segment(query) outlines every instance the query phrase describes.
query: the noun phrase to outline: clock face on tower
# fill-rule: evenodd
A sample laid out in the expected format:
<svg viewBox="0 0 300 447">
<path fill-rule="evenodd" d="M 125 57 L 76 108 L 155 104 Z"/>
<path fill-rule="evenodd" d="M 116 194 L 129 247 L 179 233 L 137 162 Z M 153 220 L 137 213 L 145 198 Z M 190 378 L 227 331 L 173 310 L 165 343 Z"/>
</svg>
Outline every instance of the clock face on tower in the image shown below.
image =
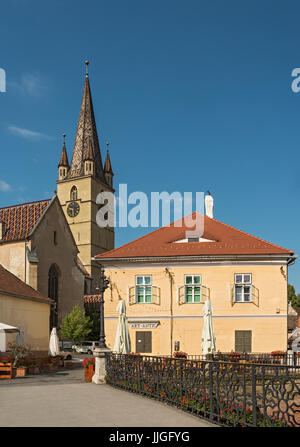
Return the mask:
<svg viewBox="0 0 300 447">
<path fill-rule="evenodd" d="M 80 208 L 79 204 L 76 202 L 72 201 L 68 206 L 67 208 L 67 212 L 70 217 L 75 217 L 79 214 Z"/>
</svg>

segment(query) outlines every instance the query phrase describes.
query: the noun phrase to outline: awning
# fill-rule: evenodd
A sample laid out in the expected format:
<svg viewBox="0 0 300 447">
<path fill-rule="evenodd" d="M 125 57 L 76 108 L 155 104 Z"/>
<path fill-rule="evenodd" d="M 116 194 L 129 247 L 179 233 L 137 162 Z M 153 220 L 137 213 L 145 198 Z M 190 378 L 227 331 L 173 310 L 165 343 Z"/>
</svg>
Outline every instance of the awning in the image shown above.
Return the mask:
<svg viewBox="0 0 300 447">
<path fill-rule="evenodd" d="M 4 331 L 6 333 L 12 333 L 19 332 L 19 329 L 16 327 L 11 326 L 3 323 L 0 323 L 0 331 Z"/>
</svg>

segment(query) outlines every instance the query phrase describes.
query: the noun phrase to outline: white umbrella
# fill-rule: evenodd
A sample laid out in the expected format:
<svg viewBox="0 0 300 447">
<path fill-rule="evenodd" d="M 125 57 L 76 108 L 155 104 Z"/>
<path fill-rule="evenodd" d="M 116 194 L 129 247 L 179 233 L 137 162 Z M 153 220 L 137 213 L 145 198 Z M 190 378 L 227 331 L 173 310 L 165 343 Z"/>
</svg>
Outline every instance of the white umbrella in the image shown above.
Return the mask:
<svg viewBox="0 0 300 447">
<path fill-rule="evenodd" d="M 119 320 L 114 347 L 114 351 L 120 354 L 128 354 L 131 350 L 131 343 L 128 329 L 126 313 L 126 306 L 124 300 L 120 300 L 116 309 L 119 313 Z"/>
<path fill-rule="evenodd" d="M 12 333 L 19 332 L 19 329 L 16 327 L 11 326 L 3 323 L 0 323 L 0 352 L 6 352 L 6 333 Z"/>
<path fill-rule="evenodd" d="M 213 325 L 212 320 L 212 308 L 210 300 L 206 300 L 204 306 L 204 321 L 202 333 L 202 351 L 204 356 L 215 351 L 216 350 L 215 337 Z"/>
<path fill-rule="evenodd" d="M 24 345 L 25 341 L 24 336 L 24 331 L 22 326 L 18 326 L 19 331 L 16 336 L 16 344 L 20 345 Z"/>
<path fill-rule="evenodd" d="M 19 332 L 19 329 L 16 327 L 12 326 L 2 323 L 0 323 L 0 330 L 2 330 L 7 333 L 10 333 Z"/>
<path fill-rule="evenodd" d="M 48 351 L 51 356 L 54 356 L 59 355 L 59 341 L 56 328 L 54 327 L 51 332 L 50 336 L 49 347 L 49 351 Z"/>
</svg>

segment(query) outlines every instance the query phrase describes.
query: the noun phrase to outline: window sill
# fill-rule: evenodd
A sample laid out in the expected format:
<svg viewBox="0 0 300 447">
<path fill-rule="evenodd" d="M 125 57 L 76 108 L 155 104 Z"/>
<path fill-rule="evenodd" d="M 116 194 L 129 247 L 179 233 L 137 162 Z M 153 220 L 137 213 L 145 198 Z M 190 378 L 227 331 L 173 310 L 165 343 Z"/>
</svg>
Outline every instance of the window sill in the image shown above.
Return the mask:
<svg viewBox="0 0 300 447">
<path fill-rule="evenodd" d="M 234 301 L 234 304 L 253 304 L 253 301 Z"/>
<path fill-rule="evenodd" d="M 204 301 L 196 302 L 188 302 L 184 301 L 182 304 L 204 304 Z"/>
</svg>

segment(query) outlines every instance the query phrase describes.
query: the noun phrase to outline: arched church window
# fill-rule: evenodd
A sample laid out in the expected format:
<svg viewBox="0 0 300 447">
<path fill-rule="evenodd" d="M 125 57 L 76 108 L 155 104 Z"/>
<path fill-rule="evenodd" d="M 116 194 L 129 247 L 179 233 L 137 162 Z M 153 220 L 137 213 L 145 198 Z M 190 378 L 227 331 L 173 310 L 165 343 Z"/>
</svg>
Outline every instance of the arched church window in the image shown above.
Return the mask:
<svg viewBox="0 0 300 447">
<path fill-rule="evenodd" d="M 50 331 L 51 331 L 53 327 L 57 327 L 58 323 L 58 272 L 55 266 L 53 265 L 52 265 L 49 270 L 48 277 L 48 297 L 55 301 L 53 305 L 51 305 L 50 318 Z"/>
<path fill-rule="evenodd" d="M 70 200 L 74 201 L 78 199 L 78 191 L 76 187 L 77 186 L 73 186 L 70 193 Z"/>
</svg>

